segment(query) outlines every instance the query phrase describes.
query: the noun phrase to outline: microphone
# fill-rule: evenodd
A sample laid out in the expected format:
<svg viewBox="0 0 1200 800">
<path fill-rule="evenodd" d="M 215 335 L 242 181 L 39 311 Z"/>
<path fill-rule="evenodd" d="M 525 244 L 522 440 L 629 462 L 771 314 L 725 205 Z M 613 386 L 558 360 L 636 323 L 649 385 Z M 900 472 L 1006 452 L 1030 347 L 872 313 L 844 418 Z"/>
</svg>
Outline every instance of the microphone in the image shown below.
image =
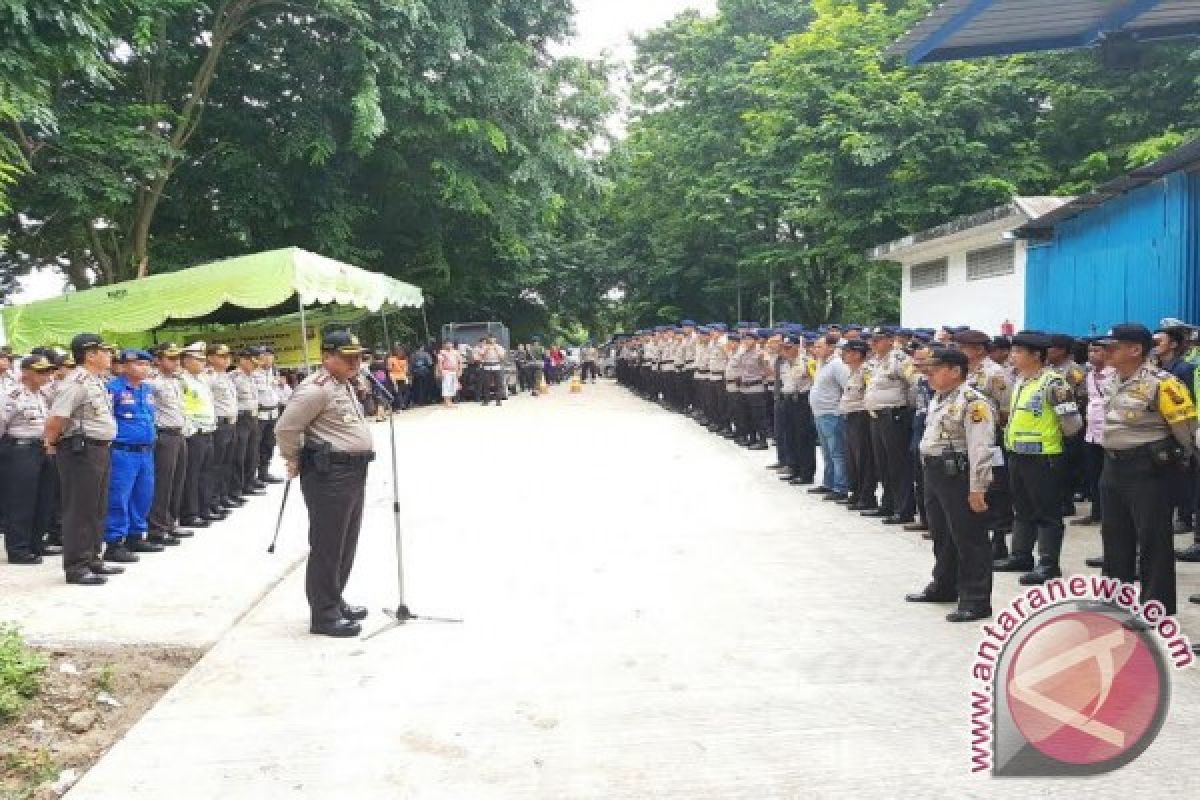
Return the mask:
<svg viewBox="0 0 1200 800">
<path fill-rule="evenodd" d="M 376 393 L 380 395 L 390 404 L 394 403 L 395 397 L 370 371 L 362 371 L 373 385 Z"/>
</svg>

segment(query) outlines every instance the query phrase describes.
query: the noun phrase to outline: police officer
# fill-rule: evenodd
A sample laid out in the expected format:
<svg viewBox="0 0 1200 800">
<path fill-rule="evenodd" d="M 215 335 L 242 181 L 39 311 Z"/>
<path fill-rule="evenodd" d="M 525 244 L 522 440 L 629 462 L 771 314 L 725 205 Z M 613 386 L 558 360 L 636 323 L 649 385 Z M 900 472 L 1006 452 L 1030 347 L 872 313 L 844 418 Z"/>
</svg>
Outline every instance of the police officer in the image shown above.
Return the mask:
<svg viewBox="0 0 1200 800">
<path fill-rule="evenodd" d="M 19 381 L 12 373 L 12 354 L 8 346 L 0 347 L 0 397 L 7 397 L 9 393 L 18 389 L 20 385 Z"/>
<path fill-rule="evenodd" d="M 505 398 L 506 390 L 503 368 L 506 351 L 496 340 L 494 336 L 488 335 L 483 341 L 479 351 L 480 366 L 482 371 L 481 376 L 481 388 L 479 394 L 481 403 L 486 406 L 490 395 L 495 397 L 495 405 L 499 406 Z"/>
<path fill-rule="evenodd" d="M 278 390 L 278 373 L 275 367 L 275 355 L 271 346 L 259 347 L 258 368 L 253 375 L 258 395 L 259 438 L 258 443 L 257 488 L 264 488 L 268 484 L 281 483 L 281 479 L 269 473 L 270 462 L 273 456 L 276 443 L 274 430 L 279 411 L 281 400 Z"/>
<path fill-rule="evenodd" d="M 186 475 L 181 510 L 181 525 L 192 528 L 205 528 L 224 516 L 208 511 L 205 483 L 213 451 L 213 434 L 216 428 L 216 418 L 211 390 L 204 376 L 207 346 L 201 341 L 189 345 L 183 349 L 181 360 L 182 371 L 179 377 L 184 414 L 187 460 Z"/>
<path fill-rule="evenodd" d="M 853 511 L 864 511 L 878 508 L 876 492 L 878 482 L 870 432 L 870 416 L 866 409 L 864 401 L 869 374 L 866 362 L 869 348 L 866 342 L 858 339 L 853 339 L 842 343 L 841 357 L 849 372 L 839 404 L 839 411 L 845 418 L 846 463 L 848 478 L 849 492 L 845 501 L 837 500 Z"/>
<path fill-rule="evenodd" d="M 767 438 L 769 426 L 767 419 L 768 410 L 766 382 L 772 368 L 767 359 L 763 342 L 767 333 L 760 329 L 751 329 L 744 332 L 741 350 L 737 357 L 739 378 L 737 400 L 738 442 L 749 450 L 760 451 L 768 449 Z"/>
<path fill-rule="evenodd" d="M 341 331 L 327 333 L 322 341 L 322 366 L 297 388 L 276 426 L 279 447 L 287 466 L 289 479 L 299 476 L 309 515 L 310 552 L 306 574 L 306 591 L 311 611 L 311 633 L 339 637 L 354 637 L 362 630 L 358 622 L 367 616 L 367 609 L 346 604 L 343 593 L 353 565 L 360 528 L 368 466 L 374 457 L 373 442 L 366 418 L 350 382 L 357 372 L 363 350 L 356 336 Z"/>
<path fill-rule="evenodd" d="M 231 362 L 231 350 L 226 344 L 214 343 L 207 347 L 207 367 L 203 376 L 210 386 L 216 418 L 216 428 L 213 435 L 213 452 L 206 481 L 208 510 L 217 514 L 244 505 L 246 501 L 236 496 L 237 488 L 234 478 L 234 462 L 236 454 L 238 407 L 237 390 L 228 372 Z"/>
<path fill-rule="evenodd" d="M 55 454 L 60 481 L 62 511 L 63 565 L 67 583 L 81 585 L 103 585 L 108 575 L 121 574 L 123 567 L 104 564 L 101 552 L 111 469 L 110 446 L 117 432 L 117 425 L 103 377 L 111 367 L 114 348 L 96 334 L 82 333 L 73 338 L 71 348 L 77 367 L 65 381 L 55 397 L 45 428 L 46 452 Z"/>
<path fill-rule="evenodd" d="M 990 617 L 992 582 L 991 553 L 986 524 L 986 492 L 992 480 L 993 446 L 996 424 L 992 406 L 982 394 L 966 385 L 968 359 L 961 351 L 945 348 L 932 351 L 928 363 L 930 385 L 936 393 L 928 411 L 925 434 L 920 444 L 924 473 L 928 523 L 932 534 L 935 562 L 932 580 L 923 591 L 905 596 L 909 603 L 958 603 L 958 608 L 945 618 L 951 622 L 970 622 Z"/>
<path fill-rule="evenodd" d="M 736 331 L 728 335 L 724 347 L 724 366 L 722 376 L 722 387 L 720 392 L 719 415 L 716 430 L 724 438 L 733 439 L 739 434 L 735 431 L 737 412 L 738 385 L 740 378 L 740 367 L 738 359 L 742 341 L 742 334 Z"/>
<path fill-rule="evenodd" d="M 193 536 L 192 532 L 179 526 L 187 468 L 187 454 L 184 433 L 186 421 L 183 409 L 182 388 L 179 380 L 181 348 L 170 341 L 158 345 L 156 352 L 157 376 L 147 381 L 154 393 L 156 438 L 154 456 L 155 471 L 154 484 L 154 497 L 149 518 L 148 542 L 168 546 L 178 546 L 182 539 Z"/>
<path fill-rule="evenodd" d="M 915 368 L 907 354 L 894 348 L 894 328 L 876 327 L 871 334 L 872 358 L 868 365 L 869 381 L 864 399 L 865 406 L 870 415 L 872 448 L 878 473 L 884 487 L 883 500 L 879 508 L 862 512 L 863 516 L 882 518 L 885 524 L 898 525 L 911 523 L 915 520 L 914 476 L 909 448 L 914 410 L 909 405 L 909 384 L 915 374 Z"/>
<path fill-rule="evenodd" d="M 1193 451 L 1193 436 L 1196 430 L 1196 410 L 1185 387 L 1174 376 L 1149 364 L 1153 338 L 1149 330 L 1140 324 L 1129 323 L 1116 326 L 1100 342 L 1107 350 L 1109 364 L 1117 371 L 1107 391 L 1103 439 L 1105 462 L 1099 485 L 1103 504 L 1104 575 L 1132 584 L 1140 572 L 1142 603 L 1158 600 L 1170 616 L 1176 614 L 1176 578 L 1172 536 L 1172 487 Z"/>
<path fill-rule="evenodd" d="M 163 545 L 146 541 L 149 526 L 148 519 L 154 497 L 155 404 L 153 388 L 145 383 L 151 369 L 153 358 L 148 352 L 132 349 L 122 351 L 118 359 L 120 374 L 107 383 L 117 423 L 117 435 L 112 444 L 112 464 L 104 538 L 106 544 L 104 561 L 118 563 L 133 563 L 138 561 L 138 553 L 162 552 Z"/>
<path fill-rule="evenodd" d="M 1066 334 L 1050 334 L 1051 345 L 1048 355 L 1048 365 L 1065 379 L 1075 394 L 1077 405 L 1082 408 L 1087 405 L 1086 373 L 1074 360 L 1075 338 Z M 1073 517 L 1076 513 L 1074 498 L 1075 494 L 1083 475 L 1083 453 L 1084 445 L 1082 433 L 1066 438 L 1064 446 L 1068 474 L 1072 478 L 1063 484 L 1063 517 Z"/>
<path fill-rule="evenodd" d="M 43 354 L 22 359 L 20 378 L 16 384 L 8 384 L 0 400 L 0 501 L 5 512 L 5 544 L 9 563 L 16 565 L 34 565 L 42 563 L 44 551 L 42 534 L 48 529 L 55 499 L 55 484 L 50 475 L 54 463 L 46 454 L 43 435 L 49 410 L 40 389 L 50 380 L 54 365 Z"/>
<path fill-rule="evenodd" d="M 1072 390 L 1061 375 L 1045 365 L 1050 338 L 1038 332 L 1024 331 L 1014 337 L 1012 359 L 1019 372 L 1018 382 L 1013 392 L 1005 438 L 1010 486 L 1015 515 L 1011 557 L 994 562 L 997 571 L 1026 572 L 1020 579 L 1021 585 L 1039 585 L 1062 574 L 1059 562 L 1064 532 L 1061 503 L 1064 482 L 1069 480 L 1064 453 L 1064 441 L 1082 429 L 1083 421 Z M 1035 540 L 1038 546 L 1039 559 L 1035 569 L 1032 556 Z"/>
<path fill-rule="evenodd" d="M 237 368 L 231 375 L 236 395 L 238 413 L 233 470 L 235 483 L 241 496 L 265 494 L 265 486 L 257 480 L 260 427 L 258 417 L 258 391 L 255 375 L 260 350 L 252 345 L 239 350 Z"/>
</svg>

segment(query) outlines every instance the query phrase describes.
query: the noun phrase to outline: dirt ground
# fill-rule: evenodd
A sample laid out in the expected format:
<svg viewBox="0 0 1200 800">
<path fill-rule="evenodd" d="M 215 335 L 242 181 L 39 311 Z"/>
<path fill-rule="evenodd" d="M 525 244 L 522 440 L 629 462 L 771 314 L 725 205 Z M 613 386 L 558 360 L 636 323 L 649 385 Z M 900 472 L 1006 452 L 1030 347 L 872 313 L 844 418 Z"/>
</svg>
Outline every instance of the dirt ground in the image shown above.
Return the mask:
<svg viewBox="0 0 1200 800">
<path fill-rule="evenodd" d="M 83 648 L 69 647 L 34 647 L 47 660 L 39 694 L 29 702 L 18 718 L 0 728 L 0 800 L 46 800 L 60 796 L 142 717 L 145 712 L 199 659 L 201 652 L 195 649 L 134 646 Z"/>
</svg>

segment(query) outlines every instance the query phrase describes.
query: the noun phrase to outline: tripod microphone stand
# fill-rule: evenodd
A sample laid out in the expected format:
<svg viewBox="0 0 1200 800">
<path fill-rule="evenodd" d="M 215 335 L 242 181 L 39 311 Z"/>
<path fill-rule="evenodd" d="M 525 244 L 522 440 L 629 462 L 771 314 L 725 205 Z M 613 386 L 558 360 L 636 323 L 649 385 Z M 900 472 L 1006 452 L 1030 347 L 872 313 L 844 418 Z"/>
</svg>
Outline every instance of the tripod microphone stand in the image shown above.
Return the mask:
<svg viewBox="0 0 1200 800">
<path fill-rule="evenodd" d="M 392 509 L 395 537 L 397 576 L 398 604 L 395 609 L 384 609 L 383 613 L 391 620 L 382 628 L 364 637 L 365 641 L 412 621 L 419 621 L 449 623 L 463 623 L 461 619 L 425 616 L 414 614 L 405 603 L 405 593 L 402 534 L 400 520 L 399 487 L 394 419 L 394 413 L 388 414 L 392 481 Z M 394 408 L 394 395 L 369 372 L 365 373 L 371 382 L 377 395 L 388 402 L 390 408 Z"/>
</svg>

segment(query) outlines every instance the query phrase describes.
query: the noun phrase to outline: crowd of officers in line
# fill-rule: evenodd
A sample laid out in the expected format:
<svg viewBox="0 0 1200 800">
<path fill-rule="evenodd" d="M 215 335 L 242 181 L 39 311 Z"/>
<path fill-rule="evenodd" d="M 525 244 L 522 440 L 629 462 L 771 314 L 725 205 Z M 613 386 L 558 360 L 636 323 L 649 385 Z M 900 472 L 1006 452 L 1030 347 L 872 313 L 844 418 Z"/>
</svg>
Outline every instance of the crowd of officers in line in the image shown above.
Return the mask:
<svg viewBox="0 0 1200 800">
<path fill-rule="evenodd" d="M 10 565 L 40 565 L 46 556 L 61 555 L 68 584 L 99 586 L 145 554 L 162 552 L 227 516 L 280 479 L 267 471 L 275 448 L 275 424 L 293 389 L 277 370 L 269 346 L 247 347 L 234 354 L 225 344 L 160 344 L 151 351 L 130 349 L 119 352 L 98 335 L 85 333 L 73 338 L 68 351 L 39 347 L 19 361 L 8 351 L 0 354 L 0 524 Z"/>
<path fill-rule="evenodd" d="M 755 323 L 697 325 L 687 321 L 640 332 L 625 341 L 617 353 L 617 381 L 646 398 L 684 415 L 750 450 L 767 450 L 774 442 L 780 478 L 860 514 L 931 538 L 935 560 L 931 583 L 905 598 L 908 602 L 957 604 L 947 621 L 964 622 L 991 617 L 992 571 L 1018 572 L 1021 585 L 1032 586 L 1060 576 L 1065 518 L 1076 516 L 1075 502 L 1090 499 L 1090 513 L 1070 524 L 1101 527 L 1102 554 L 1086 562 L 1129 584 L 1140 580 L 1142 604 L 1156 599 L 1168 614 L 1176 614 L 1176 561 L 1200 561 L 1200 541 L 1176 553 L 1172 534 L 1193 532 L 1197 477 L 1196 350 L 1188 348 L 1193 332 L 1178 322 L 1153 333 L 1140 324 L 1123 324 L 1090 341 L 1033 331 L 997 338 L 969 328 L 909 329 L 832 325 L 813 332 L 792 324 L 764 330 Z M 818 477 L 817 449 L 822 450 L 822 468 Z"/>
</svg>

